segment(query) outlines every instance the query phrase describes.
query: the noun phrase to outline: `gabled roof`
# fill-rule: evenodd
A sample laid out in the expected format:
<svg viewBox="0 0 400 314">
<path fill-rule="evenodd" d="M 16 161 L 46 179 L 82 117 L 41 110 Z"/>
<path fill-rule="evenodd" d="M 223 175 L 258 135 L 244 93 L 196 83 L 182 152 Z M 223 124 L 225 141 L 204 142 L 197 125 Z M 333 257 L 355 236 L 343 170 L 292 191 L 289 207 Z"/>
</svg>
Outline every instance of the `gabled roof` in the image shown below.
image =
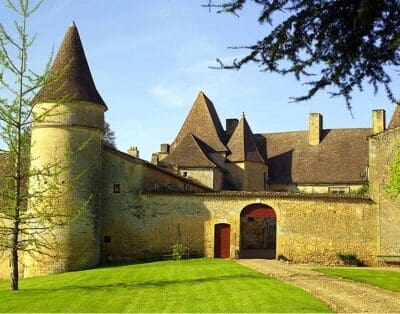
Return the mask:
<svg viewBox="0 0 400 314">
<path fill-rule="evenodd" d="M 368 142 L 367 138 L 371 133 L 371 129 L 367 128 L 357 128 L 353 129 L 326 129 L 322 131 L 322 140 L 320 144 L 314 146 L 309 144 L 308 139 L 308 131 L 285 132 L 281 133 L 257 134 L 256 137 L 264 137 L 266 140 L 266 151 L 268 170 L 269 184 L 343 184 L 347 183 L 362 184 L 367 181 L 365 174 L 366 167 L 368 164 Z"/>
<path fill-rule="evenodd" d="M 228 150 L 224 144 L 225 140 L 225 134 L 213 104 L 209 98 L 202 92 L 199 93 L 185 121 L 174 142 L 172 143 L 171 148 L 173 150 L 180 144 L 189 133 L 191 133 L 203 142 L 207 144 L 214 152 L 224 152 Z"/>
<path fill-rule="evenodd" d="M 388 126 L 389 130 L 391 128 L 394 128 L 400 126 L 400 103 L 397 105 L 393 114 L 390 122 Z"/>
<path fill-rule="evenodd" d="M 72 24 L 68 29 L 52 66 L 48 74 L 50 82 L 42 88 L 33 100 L 33 103 L 58 101 L 62 100 L 69 101 L 87 101 L 96 103 L 106 107 L 106 105 L 97 90 L 91 74 L 76 25 Z"/>
<path fill-rule="evenodd" d="M 204 168 L 216 167 L 216 164 L 210 160 L 207 156 L 205 152 L 207 148 L 204 143 L 193 135 L 194 134 L 189 133 L 182 141 L 180 141 L 178 145 L 168 156 L 161 160 L 161 164 L 168 165 L 174 165 L 176 164 L 180 167 L 206 167 Z"/>
<path fill-rule="evenodd" d="M 228 142 L 227 146 L 231 153 L 227 158 L 231 161 L 234 162 L 252 161 L 253 162 L 265 163 L 257 147 L 254 136 L 249 126 L 245 117 L 243 116 L 239 122 Z"/>
</svg>

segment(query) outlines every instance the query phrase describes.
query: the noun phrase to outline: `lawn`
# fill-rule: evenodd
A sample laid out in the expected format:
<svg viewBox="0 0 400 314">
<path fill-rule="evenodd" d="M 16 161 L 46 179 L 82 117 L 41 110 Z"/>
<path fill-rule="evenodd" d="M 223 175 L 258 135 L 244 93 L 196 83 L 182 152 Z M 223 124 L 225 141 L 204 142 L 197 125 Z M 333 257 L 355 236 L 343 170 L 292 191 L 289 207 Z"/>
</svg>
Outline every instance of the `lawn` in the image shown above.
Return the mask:
<svg viewBox="0 0 400 314">
<path fill-rule="evenodd" d="M 376 270 L 361 268 L 353 269 L 355 268 L 322 268 L 313 270 L 326 274 L 340 277 L 346 279 L 348 279 L 365 283 L 396 292 L 400 292 L 400 272 L 394 271 L 380 270 Z"/>
<path fill-rule="evenodd" d="M 309 293 L 256 272 L 229 260 L 217 260 L 198 259 L 194 260 L 156 262 L 152 263 L 109 267 L 22 280 L 19 293 L 8 291 L 8 282 L 0 282 L 0 312 L 330 312 L 329 308 Z"/>
</svg>

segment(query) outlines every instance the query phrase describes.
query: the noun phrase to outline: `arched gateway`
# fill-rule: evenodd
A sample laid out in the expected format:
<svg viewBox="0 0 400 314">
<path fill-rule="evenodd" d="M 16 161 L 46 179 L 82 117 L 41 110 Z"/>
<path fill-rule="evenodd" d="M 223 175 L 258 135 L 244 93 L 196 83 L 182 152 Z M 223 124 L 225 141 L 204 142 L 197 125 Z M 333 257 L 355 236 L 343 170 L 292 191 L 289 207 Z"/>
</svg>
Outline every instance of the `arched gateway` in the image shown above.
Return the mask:
<svg viewBox="0 0 400 314">
<path fill-rule="evenodd" d="M 276 255 L 276 215 L 274 210 L 269 206 L 262 204 L 252 204 L 247 206 L 241 211 L 240 218 L 240 249 L 239 254 L 240 258 L 258 258 L 275 259 Z"/>
</svg>

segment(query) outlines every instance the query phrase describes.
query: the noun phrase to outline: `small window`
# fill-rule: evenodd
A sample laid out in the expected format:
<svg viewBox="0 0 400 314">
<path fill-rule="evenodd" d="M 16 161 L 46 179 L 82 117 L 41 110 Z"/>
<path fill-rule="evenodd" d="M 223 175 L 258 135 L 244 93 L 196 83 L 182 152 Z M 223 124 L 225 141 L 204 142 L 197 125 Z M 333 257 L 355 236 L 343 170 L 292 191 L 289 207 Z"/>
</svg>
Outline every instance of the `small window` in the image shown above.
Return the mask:
<svg viewBox="0 0 400 314">
<path fill-rule="evenodd" d="M 104 236 L 104 243 L 111 243 L 111 236 Z"/>
<path fill-rule="evenodd" d="M 329 193 L 340 194 L 345 194 L 350 192 L 350 188 L 348 187 L 329 187 L 328 189 Z"/>
<path fill-rule="evenodd" d="M 183 177 L 187 178 L 188 176 L 188 172 L 187 171 L 183 171 Z"/>
<path fill-rule="evenodd" d="M 118 194 L 120 193 L 120 184 L 118 183 L 114 183 L 113 189 L 113 193 Z"/>
</svg>

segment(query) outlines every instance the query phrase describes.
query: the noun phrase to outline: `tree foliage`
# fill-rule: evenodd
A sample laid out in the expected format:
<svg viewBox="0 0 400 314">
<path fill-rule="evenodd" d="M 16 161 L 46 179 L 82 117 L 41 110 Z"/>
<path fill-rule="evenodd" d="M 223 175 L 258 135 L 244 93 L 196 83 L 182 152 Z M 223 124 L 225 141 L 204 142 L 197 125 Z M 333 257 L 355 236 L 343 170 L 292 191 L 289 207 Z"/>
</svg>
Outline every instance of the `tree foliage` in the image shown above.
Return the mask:
<svg viewBox="0 0 400 314">
<path fill-rule="evenodd" d="M 210 8 L 217 8 L 217 13 L 226 12 L 238 15 L 245 5 L 251 1 L 261 6 L 258 20 L 261 24 L 268 23 L 272 25 L 271 31 L 255 43 L 247 46 L 232 47 L 250 50 L 245 56 L 238 60 L 234 60 L 232 64 L 224 64 L 218 58 L 219 68 L 232 69 L 238 69 L 250 62 L 257 62 L 263 71 L 276 72 L 282 74 L 293 74 L 298 79 L 309 78 L 306 83 L 309 87 L 308 92 L 300 97 L 294 97 L 294 101 L 302 101 L 310 99 L 319 91 L 329 87 L 331 96 L 343 96 L 349 109 L 351 109 L 351 94 L 356 89 L 362 91 L 364 83 L 372 85 L 376 93 L 379 87 L 383 87 L 389 99 L 395 102 L 395 98 L 390 87 L 391 77 L 387 67 L 393 66 L 397 67 L 400 63 L 400 4 L 398 0 L 251 0 L 211 1 L 203 6 Z M 284 18 L 282 22 L 274 24 L 274 14 L 283 13 Z"/>
<path fill-rule="evenodd" d="M 107 122 L 105 122 L 104 125 L 104 131 L 103 142 L 108 145 L 114 148 L 116 148 L 115 139 L 116 141 L 115 133 L 111 128 L 110 124 Z"/>
<path fill-rule="evenodd" d="M 46 110 L 35 113 L 35 105 L 32 100 L 36 92 L 46 84 L 51 83 L 47 77 L 48 70 L 51 63 L 51 57 L 42 75 L 34 73 L 29 66 L 29 51 L 34 42 L 35 37 L 28 34 L 28 20 L 31 15 L 38 10 L 43 0 L 5 0 L 10 13 L 16 15 L 15 29 L 9 30 L 0 22 L 0 87 L 2 94 L 0 101 L 0 139 L 6 144 L 7 150 L 0 153 L 0 174 L 3 178 L 0 182 L 0 258 L 9 258 L 11 267 L 10 276 L 10 290 L 18 290 L 20 254 L 21 252 L 32 255 L 39 253 L 47 255 L 51 252 L 53 241 L 49 240 L 55 227 L 64 226 L 71 217 L 55 205 L 65 189 L 61 183 L 61 176 L 68 166 L 65 162 L 61 163 L 55 156 L 38 168 L 30 165 L 29 155 L 32 146 L 31 137 L 32 121 L 39 122 L 51 115 L 55 115 L 55 110 L 59 104 L 55 103 Z M 27 188 L 28 182 L 37 182 L 34 189 Z M 29 202 L 31 210 L 26 210 Z M 41 206 L 37 207 L 38 202 Z"/>
<path fill-rule="evenodd" d="M 393 199 L 397 198 L 400 193 L 400 142 L 397 147 L 397 151 L 394 158 L 393 162 L 390 164 L 389 169 L 390 176 L 388 181 L 385 186 L 387 192 L 391 197 Z"/>
</svg>

